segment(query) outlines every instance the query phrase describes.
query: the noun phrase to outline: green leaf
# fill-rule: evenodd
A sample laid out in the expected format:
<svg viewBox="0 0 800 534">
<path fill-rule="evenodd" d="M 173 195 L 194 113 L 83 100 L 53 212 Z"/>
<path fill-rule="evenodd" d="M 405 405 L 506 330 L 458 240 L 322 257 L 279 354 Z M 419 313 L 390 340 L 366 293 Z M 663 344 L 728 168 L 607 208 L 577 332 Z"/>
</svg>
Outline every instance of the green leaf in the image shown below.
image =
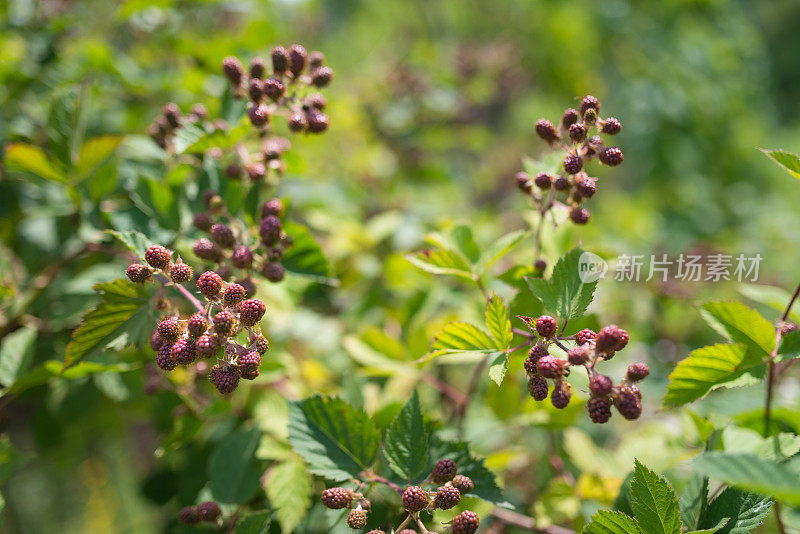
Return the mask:
<svg viewBox="0 0 800 534">
<path fill-rule="evenodd" d="M 120 231 L 110 230 L 106 230 L 107 233 L 115 237 L 123 243 L 128 249 L 137 254 L 140 259 L 143 259 L 146 249 L 153 244 L 152 240 L 140 232 L 135 230 Z"/>
<path fill-rule="evenodd" d="M 508 348 L 511 343 L 513 336 L 511 329 L 511 323 L 508 310 L 501 298 L 495 293 L 489 298 L 485 313 L 485 319 L 487 327 L 497 343 L 497 347 Z"/>
<path fill-rule="evenodd" d="M 260 478 L 263 472 L 259 469 L 255 453 L 259 443 L 260 433 L 256 427 L 248 430 L 238 430 L 225 436 L 211 456 L 208 466 L 208 474 L 211 492 L 215 500 L 222 503 L 239 504 L 250 500 L 260 488 Z"/>
<path fill-rule="evenodd" d="M 7 433 L 0 435 L 0 483 L 5 483 L 20 468 L 28 462 L 30 458 L 18 450 L 12 443 Z"/>
<path fill-rule="evenodd" d="M 195 154 L 201 154 L 212 148 L 229 149 L 233 147 L 247 135 L 252 130 L 252 126 L 248 123 L 242 122 L 234 127 L 228 132 L 221 130 L 215 130 L 209 133 L 205 133 L 182 149 L 184 153 Z M 193 132 L 192 138 L 196 132 Z M 191 139 L 187 138 L 187 142 Z"/>
<path fill-rule="evenodd" d="M 462 256 L 454 251 L 446 249 L 427 249 L 421 252 L 406 256 L 407 260 L 417 267 L 429 273 L 457 276 L 471 281 L 475 281 L 476 277 L 472 272 L 469 265 Z"/>
<path fill-rule="evenodd" d="M 643 531 L 649 534 L 680 534 L 682 525 L 678 503 L 676 496 L 666 480 L 649 469 L 636 460 L 634 476 L 631 486 L 631 502 L 634 513 Z"/>
<path fill-rule="evenodd" d="M 70 367 L 82 359 L 104 350 L 108 344 L 125 334 L 128 342 L 138 342 L 147 337 L 151 324 L 150 309 L 148 305 L 151 293 L 150 289 L 123 279 L 118 279 L 111 282 L 98 284 L 93 287 L 100 294 L 101 302 L 83 317 L 81 325 L 76 328 L 66 349 L 64 368 Z"/>
<path fill-rule="evenodd" d="M 495 352 L 500 348 L 495 341 L 482 329 L 469 323 L 457 321 L 448 324 L 435 336 L 433 346 L 434 350 L 457 351 Z"/>
<path fill-rule="evenodd" d="M 551 278 L 548 282 L 540 278 L 525 277 L 528 285 L 535 296 L 541 300 L 546 310 L 563 319 L 571 319 L 579 317 L 585 312 L 593 297 L 597 281 L 585 283 L 581 280 L 579 268 L 580 258 L 583 253 L 581 249 L 575 248 L 557 261 Z"/>
<path fill-rule="evenodd" d="M 498 387 L 501 386 L 506 374 L 507 374 L 509 358 L 507 352 L 499 352 L 491 364 L 488 372 L 490 379 L 496 383 Z"/>
<path fill-rule="evenodd" d="M 484 252 L 481 259 L 481 266 L 480 270 L 481 274 L 485 273 L 487 269 L 497 261 L 508 253 L 523 240 L 533 233 L 529 231 L 518 230 L 505 235 L 493 242 Z"/>
<path fill-rule="evenodd" d="M 49 150 L 67 167 L 71 167 L 78 152 L 78 146 L 83 141 L 85 128 L 84 111 L 84 103 L 88 87 L 84 86 L 80 92 L 72 88 L 60 92 L 54 100 L 50 109 L 48 117 Z"/>
<path fill-rule="evenodd" d="M 428 435 L 425 426 L 418 395 L 416 390 L 402 408 L 387 430 L 384 440 L 383 454 L 390 468 L 402 478 L 409 482 L 419 475 L 425 467 L 428 459 Z"/>
<path fill-rule="evenodd" d="M 643 532 L 639 527 L 638 523 L 632 518 L 620 512 L 605 510 L 600 510 L 591 516 L 591 522 L 583 528 L 582 534 L 643 534 Z"/>
<path fill-rule="evenodd" d="M 323 283 L 331 285 L 338 285 L 338 280 L 331 278 L 331 270 L 328 262 L 323 253 L 321 248 L 315 241 L 306 227 L 292 222 L 286 222 L 284 226 L 286 233 L 294 239 L 294 245 L 287 249 L 281 261 L 287 271 Z"/>
<path fill-rule="evenodd" d="M 75 168 L 75 172 L 79 179 L 84 179 L 89 177 L 105 162 L 112 156 L 124 138 L 123 136 L 113 135 L 95 137 L 87 141 L 81 148 Z"/>
<path fill-rule="evenodd" d="M 770 512 L 772 501 L 768 497 L 732 488 L 726 488 L 709 506 L 698 524 L 698 528 L 716 528 L 711 525 L 718 525 L 721 521 L 728 519 L 727 524 L 717 532 L 721 534 L 747 534 L 758 527 Z"/>
<path fill-rule="evenodd" d="M 16 380 L 20 376 L 26 372 L 30 366 L 33 356 L 33 344 L 36 339 L 37 333 L 35 329 L 25 326 L 7 335 L 0 346 L 0 385 L 10 387 Z"/>
<path fill-rule="evenodd" d="M 9 388 L 4 389 L 0 395 L 17 394 L 27 389 L 47 383 L 51 378 L 58 377 L 66 379 L 74 379 L 101 373 L 116 373 L 129 371 L 133 367 L 126 365 L 107 365 L 94 362 L 81 362 L 63 370 L 63 361 L 48 360 L 33 369 L 29 372 L 20 376 Z"/>
<path fill-rule="evenodd" d="M 307 461 L 309 472 L 337 481 L 357 477 L 360 472 L 371 466 L 375 459 L 380 439 L 378 431 L 366 413 L 351 406 L 341 399 L 328 397 L 316 396 L 300 401 L 292 402 L 290 407 L 289 440 L 294 449 Z"/>
<path fill-rule="evenodd" d="M 312 488 L 313 480 L 306 467 L 305 463 L 298 457 L 287 461 L 279 463 L 269 471 L 266 486 L 266 492 L 272 506 L 276 510 L 275 514 L 283 532 L 293 532 L 295 528 L 303 518 L 311 505 L 311 498 L 310 493 Z"/>
<path fill-rule="evenodd" d="M 688 531 L 684 534 L 714 534 L 718 532 L 727 525 L 731 518 L 722 518 L 715 526 L 706 529 L 698 530 L 694 530 Z"/>
<path fill-rule="evenodd" d="M 272 517 L 272 513 L 268 511 L 259 511 L 245 516 L 237 523 L 235 533 L 238 534 L 269 534 L 269 531 Z"/>
<path fill-rule="evenodd" d="M 62 183 L 68 182 L 68 177 L 62 168 L 56 163 L 50 161 L 43 150 L 35 146 L 23 143 L 9 143 L 6 148 L 4 160 L 5 165 L 11 170 L 26 171 L 51 181 Z"/>
<path fill-rule="evenodd" d="M 702 454 L 695 458 L 689 465 L 697 472 L 721 480 L 732 486 L 771 496 L 779 500 L 785 501 L 794 505 L 800 505 L 800 474 L 790 469 L 787 465 L 763 459 L 751 454 L 728 453 L 716 451 Z"/>
<path fill-rule="evenodd" d="M 775 347 L 776 337 L 774 326 L 756 311 L 737 301 L 720 301 L 703 304 L 703 318 L 723 336 L 736 343 L 742 343 L 767 357 Z"/>
<path fill-rule="evenodd" d="M 687 358 L 679 362 L 669 377 L 669 383 L 663 403 L 666 406 L 676 406 L 688 403 L 703 397 L 713 388 L 725 385 L 739 378 L 750 369 L 763 362 L 761 358 L 748 352 L 747 347 L 743 344 L 716 344 L 692 351 Z"/>
<path fill-rule="evenodd" d="M 774 161 L 790 174 L 796 178 L 800 179 L 800 157 L 790 152 L 778 149 L 767 149 L 759 148 L 762 152 Z"/>
<path fill-rule="evenodd" d="M 480 251 L 478 246 L 474 240 L 471 229 L 467 226 L 461 225 L 452 230 L 452 236 L 457 248 L 472 264 L 476 264 L 480 258 Z"/>
<path fill-rule="evenodd" d="M 177 154 L 182 154 L 188 152 L 187 149 L 199 141 L 205 135 L 205 131 L 197 125 L 191 124 L 183 124 L 176 132 L 173 141 L 174 152 Z"/>
<path fill-rule="evenodd" d="M 707 501 L 708 495 L 708 478 L 695 474 L 689 481 L 681 495 L 679 501 L 679 505 L 682 521 L 685 526 L 689 528 L 695 528 L 699 526 L 699 521 Z"/>
</svg>

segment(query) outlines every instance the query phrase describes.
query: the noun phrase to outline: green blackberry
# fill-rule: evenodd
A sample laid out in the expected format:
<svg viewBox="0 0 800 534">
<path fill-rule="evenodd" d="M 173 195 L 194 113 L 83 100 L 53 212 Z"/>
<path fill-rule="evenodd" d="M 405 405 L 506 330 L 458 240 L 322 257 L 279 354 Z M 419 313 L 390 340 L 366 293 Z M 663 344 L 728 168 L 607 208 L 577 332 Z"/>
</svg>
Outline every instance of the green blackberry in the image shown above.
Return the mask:
<svg viewBox="0 0 800 534">
<path fill-rule="evenodd" d="M 447 510 L 456 506 L 460 501 L 460 491 L 455 487 L 449 484 L 440 487 L 433 499 L 433 506 L 442 510 Z"/>
<path fill-rule="evenodd" d="M 446 458 L 438 461 L 433 468 L 431 474 L 431 479 L 438 484 L 443 484 L 453 479 L 456 474 L 458 469 L 456 464 L 453 460 Z"/>
<path fill-rule="evenodd" d="M 425 509 L 428 505 L 429 501 L 428 494 L 423 489 L 418 486 L 410 486 L 405 489 L 402 495 L 402 501 L 405 510 L 411 513 L 415 513 Z"/>
<path fill-rule="evenodd" d="M 170 262 L 172 253 L 164 247 L 159 245 L 151 245 L 145 252 L 145 260 L 150 266 L 156 269 L 166 269 Z"/>
</svg>

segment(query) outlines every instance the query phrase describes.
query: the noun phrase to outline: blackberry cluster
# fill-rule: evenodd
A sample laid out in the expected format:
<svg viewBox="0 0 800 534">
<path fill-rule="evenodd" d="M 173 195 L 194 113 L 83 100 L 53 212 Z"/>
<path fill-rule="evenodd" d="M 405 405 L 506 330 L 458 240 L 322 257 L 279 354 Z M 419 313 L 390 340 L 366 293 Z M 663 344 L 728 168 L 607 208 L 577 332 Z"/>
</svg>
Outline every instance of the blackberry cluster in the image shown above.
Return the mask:
<svg viewBox="0 0 800 534">
<path fill-rule="evenodd" d="M 584 329 L 571 336 L 559 336 L 556 320 L 549 316 L 542 316 L 536 319 L 526 317 L 522 318 L 531 331 L 530 338 L 532 345 L 523 366 L 528 379 L 529 394 L 537 401 L 543 401 L 549 396 L 554 407 L 560 409 L 568 406 L 572 396 L 571 385 L 565 379 L 570 373 L 571 367 L 584 367 L 589 377 L 590 400 L 586 403 L 590 418 L 594 423 L 605 423 L 610 419 L 612 404 L 622 416 L 630 420 L 638 419 L 642 413 L 641 392 L 635 383 L 649 376 L 649 368 L 645 362 L 636 362 L 629 365 L 625 379 L 616 386 L 608 376 L 599 374 L 595 368 L 598 363 L 613 358 L 616 353 L 625 348 L 629 340 L 627 332 L 615 325 L 605 326 L 596 333 L 589 329 Z M 554 347 L 564 352 L 564 358 L 549 353 Z M 551 392 L 548 380 L 553 380 L 553 387 Z M 575 344 L 571 348 L 564 345 L 571 342 Z"/>
<path fill-rule="evenodd" d="M 221 514 L 221 510 L 218 504 L 212 501 L 207 501 L 195 506 L 188 506 L 181 509 L 178 515 L 178 520 L 182 523 L 188 525 L 195 525 L 202 521 L 212 523 L 216 523 Z"/>
<path fill-rule="evenodd" d="M 206 108 L 203 104 L 195 104 L 191 109 L 189 113 L 184 115 L 177 104 L 170 102 L 163 106 L 160 114 L 155 119 L 148 128 L 148 134 L 161 149 L 168 150 L 172 150 L 174 137 L 178 129 L 189 124 L 201 124 L 208 119 L 208 112 Z"/>
<path fill-rule="evenodd" d="M 150 346 L 156 353 L 156 363 L 161 370 L 170 371 L 181 365 L 192 365 L 199 359 L 216 358 L 216 364 L 202 366 L 209 367 L 208 378 L 220 393 L 227 394 L 235 391 L 240 379 L 254 380 L 258 375 L 262 355 L 269 349 L 269 342 L 262 334 L 259 324 L 266 311 L 266 307 L 262 301 L 254 298 L 245 299 L 246 291 L 241 284 L 225 282 L 217 272 L 207 271 L 197 278 L 197 288 L 206 300 L 206 307 L 185 318 L 176 311 L 172 312 L 158 323 L 151 336 Z M 126 273 L 134 283 L 143 283 L 156 278 L 176 284 L 175 277 L 169 275 L 179 269 L 190 269 L 184 284 L 192 278 L 191 268 L 179 260 L 172 262 L 172 252 L 160 245 L 152 245 L 145 253 L 145 263 L 136 263 L 128 267 Z M 247 342 L 243 344 L 236 340 L 242 331 L 247 332 Z"/>
</svg>

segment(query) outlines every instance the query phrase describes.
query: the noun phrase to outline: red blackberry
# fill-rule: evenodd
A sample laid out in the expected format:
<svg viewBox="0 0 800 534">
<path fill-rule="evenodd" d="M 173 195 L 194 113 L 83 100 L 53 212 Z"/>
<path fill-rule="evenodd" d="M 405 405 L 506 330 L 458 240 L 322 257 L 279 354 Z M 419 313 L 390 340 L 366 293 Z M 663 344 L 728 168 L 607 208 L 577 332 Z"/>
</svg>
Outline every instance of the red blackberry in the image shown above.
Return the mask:
<svg viewBox="0 0 800 534">
<path fill-rule="evenodd" d="M 197 524 L 200 520 L 198 510 L 196 506 L 187 506 L 180 510 L 178 514 L 178 520 L 182 523 L 188 525 L 193 525 Z"/>
<path fill-rule="evenodd" d="M 203 104 L 197 103 L 192 106 L 190 114 L 192 118 L 195 122 L 197 121 L 204 120 L 208 118 L 208 110 Z"/>
<path fill-rule="evenodd" d="M 222 256 L 222 252 L 218 246 L 210 240 L 206 238 L 200 238 L 193 244 L 192 248 L 195 255 L 200 258 L 209 261 L 218 261 Z"/>
<path fill-rule="evenodd" d="M 439 489 L 434 497 L 433 502 L 434 507 L 443 510 L 447 510 L 457 505 L 460 501 L 461 496 L 459 490 L 455 487 L 449 484 L 441 487 Z"/>
<path fill-rule="evenodd" d="M 611 417 L 612 414 L 611 409 L 611 405 L 608 400 L 604 398 L 592 397 L 587 401 L 587 406 L 590 418 L 595 423 L 602 424 L 607 422 Z"/>
<path fill-rule="evenodd" d="M 317 111 L 308 112 L 306 117 L 308 122 L 307 128 L 310 133 L 321 133 L 327 130 L 329 126 L 329 120 L 328 116 L 321 112 Z"/>
<path fill-rule="evenodd" d="M 551 401 L 553 406 L 558 409 L 564 409 L 569 404 L 572 394 L 570 383 L 560 380 L 555 383 L 553 391 L 551 394 Z"/>
<path fill-rule="evenodd" d="M 269 347 L 269 341 L 262 335 L 255 338 L 253 342 L 252 346 L 259 354 L 263 355 L 268 351 Z"/>
<path fill-rule="evenodd" d="M 222 310 L 214 315 L 212 319 L 212 327 L 217 334 L 221 336 L 227 336 L 231 334 L 235 327 L 236 319 L 233 313 L 227 310 Z"/>
<path fill-rule="evenodd" d="M 225 248 L 231 248 L 235 242 L 235 237 L 231 228 L 223 223 L 213 224 L 210 230 L 210 235 L 212 240 L 219 245 Z"/>
<path fill-rule="evenodd" d="M 253 252 L 246 246 L 243 245 L 236 248 L 231 255 L 231 262 L 236 268 L 243 269 L 248 269 L 252 267 L 253 259 Z"/>
<path fill-rule="evenodd" d="M 622 127 L 620 121 L 615 118 L 609 117 L 601 122 L 601 132 L 605 134 L 614 135 L 620 132 Z"/>
<path fill-rule="evenodd" d="M 209 358 L 215 356 L 219 351 L 221 347 L 219 339 L 215 336 L 211 334 L 202 334 L 195 343 L 197 355 L 202 358 Z"/>
<path fill-rule="evenodd" d="M 346 520 L 346 523 L 351 529 L 358 530 L 365 528 L 367 524 L 367 513 L 363 510 L 359 509 L 355 509 L 350 511 Z"/>
<path fill-rule="evenodd" d="M 222 68 L 223 66 L 223 72 L 230 82 L 233 85 L 238 87 L 241 83 L 244 73 L 244 68 L 241 62 L 237 57 L 230 56 L 223 59 Z"/>
<path fill-rule="evenodd" d="M 241 377 L 250 380 L 255 379 L 259 374 L 259 369 L 261 362 L 261 356 L 257 351 L 253 350 L 246 353 L 238 358 L 238 367 Z"/>
<path fill-rule="evenodd" d="M 256 57 L 251 60 L 250 67 L 250 77 L 258 79 L 262 78 L 265 74 L 267 65 L 265 60 L 260 57 Z"/>
<path fill-rule="evenodd" d="M 537 371 L 542 377 L 551 379 L 560 378 L 564 373 L 564 361 L 555 356 L 548 355 L 539 359 L 536 365 Z"/>
<path fill-rule="evenodd" d="M 367 534 L 384 534 L 386 533 L 382 530 L 376 529 L 372 529 L 374 530 L 370 530 Z M 404 529 L 404 531 L 406 530 L 408 529 Z M 416 534 L 415 531 L 414 534 Z"/>
<path fill-rule="evenodd" d="M 605 355 L 611 355 L 615 352 L 625 347 L 628 341 L 628 336 L 626 332 L 615 325 L 611 325 L 601 328 L 595 339 L 595 348 L 598 353 Z"/>
<path fill-rule="evenodd" d="M 613 384 L 612 380 L 608 376 L 602 375 L 593 375 L 589 381 L 589 386 L 590 392 L 593 397 L 606 397 L 612 392 Z"/>
<path fill-rule="evenodd" d="M 534 179 L 534 182 L 537 187 L 544 190 L 550 189 L 553 184 L 553 178 L 550 174 L 543 172 L 539 172 Z"/>
<path fill-rule="evenodd" d="M 349 507 L 353 499 L 352 492 L 344 488 L 338 487 L 333 487 L 335 488 L 324 489 L 321 495 L 321 501 L 323 505 L 330 509 L 341 509 Z"/>
<path fill-rule="evenodd" d="M 234 306 L 243 300 L 246 296 L 246 290 L 240 285 L 236 283 L 231 283 L 226 286 L 222 293 L 222 299 L 223 305 L 230 307 Z"/>
<path fill-rule="evenodd" d="M 570 126 L 568 132 L 571 140 L 576 143 L 585 140 L 587 132 L 585 125 L 582 123 L 575 123 Z"/>
<path fill-rule="evenodd" d="M 623 162 L 624 158 L 622 151 L 617 147 L 608 147 L 599 153 L 598 157 L 601 162 L 602 163 L 609 166 L 617 166 Z"/>
<path fill-rule="evenodd" d="M 174 369 L 177 365 L 177 363 L 171 354 L 172 345 L 165 342 L 158 350 L 156 357 L 156 363 L 161 370 L 169 371 Z"/>
<path fill-rule="evenodd" d="M 584 176 L 577 179 L 575 185 L 576 190 L 582 197 L 587 198 L 591 198 L 595 194 L 596 190 L 596 183 L 595 179 L 587 176 Z"/>
<path fill-rule="evenodd" d="M 581 115 L 585 114 L 588 109 L 594 109 L 595 111 L 599 111 L 599 102 L 597 98 L 591 95 L 586 95 L 582 100 L 580 104 L 579 110 Z"/>
<path fill-rule="evenodd" d="M 266 96 L 273 101 L 277 101 L 284 95 L 285 91 L 285 85 L 279 80 L 272 78 L 265 80 L 263 87 L 263 91 Z"/>
<path fill-rule="evenodd" d="M 536 319 L 535 327 L 537 332 L 541 337 L 546 338 L 550 338 L 554 336 L 557 332 L 557 323 L 556 319 L 548 315 L 542 315 Z"/>
<path fill-rule="evenodd" d="M 195 344 L 192 340 L 183 338 L 172 345 L 171 352 L 170 351 L 171 356 L 176 363 L 182 365 L 188 365 L 192 363 L 196 360 L 197 356 Z"/>
<path fill-rule="evenodd" d="M 294 113 L 290 115 L 287 121 L 288 128 L 293 132 L 301 132 L 305 130 L 308 126 L 308 122 L 305 114 L 301 113 Z"/>
<path fill-rule="evenodd" d="M 596 338 L 596 333 L 590 329 L 587 328 L 582 330 L 575 334 L 575 340 L 578 345 L 583 345 Z"/>
<path fill-rule="evenodd" d="M 405 510 L 411 513 L 419 512 L 428 506 L 429 500 L 427 493 L 421 488 L 417 486 L 410 486 L 405 489 L 402 495 L 402 501 Z"/>
<path fill-rule="evenodd" d="M 309 67 L 312 69 L 317 69 L 325 64 L 325 57 L 323 53 L 319 51 L 313 51 L 308 55 Z"/>
<path fill-rule="evenodd" d="M 187 332 L 189 336 L 196 338 L 200 337 L 208 328 L 208 323 L 204 315 L 200 313 L 196 313 L 190 317 L 187 323 Z"/>
<path fill-rule="evenodd" d="M 583 167 L 583 161 L 581 157 L 573 153 L 569 153 L 565 158 L 563 163 L 564 169 L 567 174 L 575 174 L 581 171 Z"/>
<path fill-rule="evenodd" d="M 471 492 L 474 488 L 474 484 L 471 478 L 464 475 L 456 475 L 451 482 L 454 487 L 458 489 L 461 494 L 467 494 Z"/>
<path fill-rule="evenodd" d="M 567 108 L 564 112 L 562 116 L 561 123 L 564 128 L 568 128 L 577 122 L 579 118 L 579 114 L 576 110 L 572 108 Z"/>
<path fill-rule="evenodd" d="M 457 473 L 457 466 L 455 462 L 449 458 L 445 458 L 438 461 L 433 468 L 431 474 L 431 479 L 438 484 L 443 484 L 453 479 L 453 478 Z"/>
<path fill-rule="evenodd" d="M 269 215 L 263 218 L 260 224 L 259 230 L 260 236 L 265 245 L 270 246 L 276 244 L 280 239 L 282 227 L 280 219 L 274 215 Z"/>
<path fill-rule="evenodd" d="M 474 534 L 478 530 L 480 523 L 478 515 L 470 511 L 463 511 L 454 518 L 451 527 L 451 534 Z"/>
<path fill-rule="evenodd" d="M 207 298 L 214 301 L 219 295 L 223 282 L 222 278 L 216 273 L 212 271 L 207 271 L 200 276 L 197 283 L 200 292 Z"/>
<path fill-rule="evenodd" d="M 250 121 L 252 125 L 258 128 L 265 126 L 269 121 L 270 117 L 268 108 L 263 104 L 259 104 L 251 107 L 247 110 L 247 114 Z"/>
<path fill-rule="evenodd" d="M 171 258 L 171 252 L 163 246 L 157 245 L 151 245 L 145 252 L 145 259 L 150 266 L 156 269 L 166 269 L 170 262 Z"/>
<path fill-rule="evenodd" d="M 169 277 L 173 283 L 182 284 L 190 280 L 192 276 L 193 272 L 192 268 L 188 265 L 179 260 L 179 261 L 171 265 L 169 269 Z"/>
<path fill-rule="evenodd" d="M 627 388 L 622 388 L 616 392 L 613 398 L 614 404 L 618 411 L 625 419 L 632 420 L 638 419 L 641 415 L 642 411 L 642 407 L 640 399 L 634 392 Z"/>
<path fill-rule="evenodd" d="M 528 382 L 528 388 L 530 396 L 535 400 L 540 401 L 546 399 L 549 393 L 549 386 L 547 380 L 540 376 L 537 375 L 530 378 Z"/>
<path fill-rule="evenodd" d="M 327 106 L 327 99 L 320 93 L 314 93 L 304 98 L 304 104 L 312 108 L 320 110 L 324 110 Z"/>
<path fill-rule="evenodd" d="M 559 191 L 566 191 L 570 189 L 571 185 L 570 179 L 562 175 L 559 175 L 554 179 L 553 184 L 553 188 Z"/>
<path fill-rule="evenodd" d="M 778 323 L 777 327 L 780 332 L 781 336 L 787 336 L 792 333 L 798 329 L 798 325 L 792 322 L 782 321 Z"/>
<path fill-rule="evenodd" d="M 276 247 L 271 247 L 267 249 L 266 254 L 267 260 L 271 262 L 278 262 L 283 257 L 284 253 L 284 249 L 280 246 L 274 246 Z"/>
<path fill-rule="evenodd" d="M 180 335 L 181 331 L 180 325 L 177 319 L 173 317 L 174 318 L 169 318 L 162 321 L 157 325 L 157 332 L 164 341 L 172 343 L 176 341 Z"/>
<path fill-rule="evenodd" d="M 639 388 L 636 384 L 630 384 L 626 387 L 636 395 L 639 400 L 641 400 L 642 396 L 641 392 Z"/>
<path fill-rule="evenodd" d="M 126 274 L 129 279 L 135 283 L 143 283 L 151 278 L 151 272 L 147 266 L 140 264 L 131 264 L 126 270 Z"/>
<path fill-rule="evenodd" d="M 226 363 L 224 368 L 219 364 L 215 364 L 209 372 L 209 379 L 217 390 L 222 394 L 228 394 L 233 392 L 238 385 L 239 375 L 235 368 L 230 367 Z"/>
<path fill-rule="evenodd" d="M 515 176 L 515 182 L 518 188 L 524 193 L 529 194 L 532 190 L 532 184 L 530 176 L 524 172 L 518 172 Z"/>
<path fill-rule="evenodd" d="M 254 162 L 247 165 L 247 172 L 250 179 L 254 182 L 258 182 L 266 176 L 267 168 L 263 163 L 258 162 Z"/>
<path fill-rule="evenodd" d="M 570 211 L 569 216 L 572 221 L 576 224 L 582 225 L 587 223 L 590 218 L 590 212 L 586 209 L 578 206 L 574 206 Z"/>
<path fill-rule="evenodd" d="M 288 56 L 289 62 L 289 69 L 295 78 L 300 75 L 306 66 L 307 58 L 307 53 L 304 47 L 298 44 L 294 44 L 290 47 Z"/>
<path fill-rule="evenodd" d="M 283 213 L 284 207 L 281 199 L 277 198 L 272 198 L 264 203 L 262 206 L 261 213 L 262 218 L 272 215 L 278 217 Z"/>
<path fill-rule="evenodd" d="M 282 73 L 286 71 L 288 67 L 289 61 L 287 52 L 284 48 L 280 46 L 275 46 L 271 52 L 271 59 L 273 67 L 273 71 L 276 73 Z"/>
<path fill-rule="evenodd" d="M 260 102 L 264 94 L 263 89 L 263 82 L 256 78 L 250 80 L 248 87 L 248 93 L 251 100 L 256 103 Z"/>
<path fill-rule="evenodd" d="M 326 66 L 322 66 L 314 71 L 312 74 L 312 84 L 317 87 L 324 87 L 328 85 L 331 81 L 333 77 L 333 70 Z"/>
<path fill-rule="evenodd" d="M 216 502 L 211 501 L 207 501 L 198 505 L 198 512 L 199 516 L 202 521 L 210 522 L 214 522 L 220 517 L 221 513 L 220 508 Z"/>
<path fill-rule="evenodd" d="M 164 118 L 167 122 L 171 128 L 176 128 L 180 126 L 181 112 L 177 104 L 170 102 L 165 105 L 162 109 L 162 114 Z"/>
<path fill-rule="evenodd" d="M 631 381 L 638 381 L 642 380 L 648 376 L 650 372 L 649 368 L 647 364 L 643 362 L 635 362 L 630 364 L 627 370 L 627 379 Z"/>
<path fill-rule="evenodd" d="M 559 134 L 554 125 L 549 121 L 545 119 L 539 119 L 535 124 L 535 130 L 538 136 L 544 140 L 551 143 L 559 139 Z"/>
<path fill-rule="evenodd" d="M 164 344 L 164 341 L 159 334 L 157 330 L 154 330 L 151 335 L 150 341 L 150 345 L 153 350 L 156 351 Z"/>
<path fill-rule="evenodd" d="M 279 262 L 266 262 L 263 266 L 261 271 L 265 278 L 271 282 L 276 283 L 282 281 L 285 275 L 285 269 L 283 265 Z"/>
<path fill-rule="evenodd" d="M 211 228 L 212 223 L 211 219 L 208 214 L 202 212 L 194 214 L 193 220 L 193 225 L 198 229 L 202 231 L 207 231 Z"/>
<path fill-rule="evenodd" d="M 239 304 L 238 309 L 241 323 L 246 326 L 255 326 L 262 318 L 266 311 L 266 307 L 260 299 L 248 299 Z"/>
<path fill-rule="evenodd" d="M 571 365 L 582 365 L 588 362 L 590 355 L 588 349 L 582 346 L 578 346 L 571 349 L 567 352 L 567 358 Z"/>
</svg>

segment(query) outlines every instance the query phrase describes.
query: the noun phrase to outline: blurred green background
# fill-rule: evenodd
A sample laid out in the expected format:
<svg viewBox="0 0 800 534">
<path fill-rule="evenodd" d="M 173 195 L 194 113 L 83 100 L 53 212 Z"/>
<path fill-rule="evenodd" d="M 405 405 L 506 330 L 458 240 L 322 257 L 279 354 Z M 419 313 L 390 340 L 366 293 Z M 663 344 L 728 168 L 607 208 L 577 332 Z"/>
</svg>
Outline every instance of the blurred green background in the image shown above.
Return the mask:
<svg viewBox="0 0 800 534">
<path fill-rule="evenodd" d="M 420 246 L 425 232 L 467 222 L 482 243 L 525 225 L 526 204 L 513 186 L 523 155 L 537 156 L 544 148 L 532 129 L 540 116 L 554 121 L 587 92 L 600 98 L 604 113 L 621 119 L 625 164 L 600 173 L 599 193 L 588 203 L 593 215 L 588 227 L 567 227 L 545 241 L 550 261 L 578 242 L 605 257 L 700 250 L 763 255 L 759 282 L 789 288 L 797 279 L 800 189 L 755 147 L 800 148 L 799 3 L 794 1 L 664 0 L 660 2 L 531 0 L 435 2 L 415 0 L 244 1 L 136 0 L 3 0 L 0 4 L 0 142 L 23 141 L 47 147 L 52 141 L 53 104 L 65 95 L 82 95 L 81 125 L 86 137 L 125 133 L 119 161 L 94 185 L 91 206 L 79 206 L 61 186 L 2 170 L 0 176 L 1 336 L 25 326 L 38 330 L 31 361 L 58 360 L 81 314 L 95 302 L 91 283 L 118 276 L 125 260 L 101 248 L 66 265 L 19 306 L 35 280 L 87 242 L 98 241 L 97 230 L 119 223 L 110 213 L 130 205 L 124 158 L 147 143 L 143 133 L 165 102 L 204 103 L 215 113 L 225 83 L 218 68 L 223 57 L 265 55 L 273 45 L 297 42 L 324 52 L 336 75 L 328 95 L 332 128 L 325 136 L 294 139 L 280 195 L 292 198 L 293 209 L 322 244 L 342 287 L 328 288 L 292 282 L 269 290 L 274 312 L 270 330 L 277 350 L 294 357 L 289 373 L 297 380 L 295 395 L 336 391 L 369 407 L 403 399 L 403 388 L 376 393 L 374 380 L 350 372 L 356 365 L 341 341 L 354 336 L 382 335 L 396 340 L 401 360 L 420 356 L 444 321 L 476 314 L 474 290 L 417 272 L 402 256 Z M 168 421 L 175 400 L 142 395 L 142 372 L 116 378 L 52 379 L 14 399 L 0 398 L 0 429 L 10 437 L 0 448 L 6 466 L 23 465 L 12 473 L 1 470 L 4 532 L 160 532 L 171 528 L 175 510 L 202 486 L 209 444 L 197 443 L 162 461 L 154 457 L 173 424 Z M 668 285 L 605 282 L 600 285 L 598 313 L 604 323 L 617 321 L 631 331 L 635 351 L 656 368 L 645 390 L 651 413 L 641 432 L 662 432 L 652 443 L 676 445 L 651 467 L 667 470 L 685 444 L 677 414 L 656 413 L 668 372 L 690 349 L 717 338 L 699 320 L 696 304 L 708 298 L 740 297 L 738 283 Z M 476 446 L 514 486 L 514 452 L 523 446 L 478 442 Z M 496 407 L 512 402 L 493 391 L 492 409 L 475 413 L 494 424 L 511 416 Z M 403 316 L 422 301 L 425 306 L 413 329 L 398 328 Z M 448 380 L 464 388 L 469 374 L 448 368 Z M 610 444 L 625 438 L 617 426 L 598 438 Z M 736 392 L 747 402 L 760 402 L 761 390 Z M 574 502 L 554 496 L 568 518 Z M 793 408 L 791 380 L 780 400 Z M 477 423 L 469 435 L 480 436 L 487 427 Z M 725 408 L 713 399 L 699 409 Z M 539 439 L 529 431 L 512 439 Z M 216 427 L 205 432 L 211 444 Z"/>
</svg>

